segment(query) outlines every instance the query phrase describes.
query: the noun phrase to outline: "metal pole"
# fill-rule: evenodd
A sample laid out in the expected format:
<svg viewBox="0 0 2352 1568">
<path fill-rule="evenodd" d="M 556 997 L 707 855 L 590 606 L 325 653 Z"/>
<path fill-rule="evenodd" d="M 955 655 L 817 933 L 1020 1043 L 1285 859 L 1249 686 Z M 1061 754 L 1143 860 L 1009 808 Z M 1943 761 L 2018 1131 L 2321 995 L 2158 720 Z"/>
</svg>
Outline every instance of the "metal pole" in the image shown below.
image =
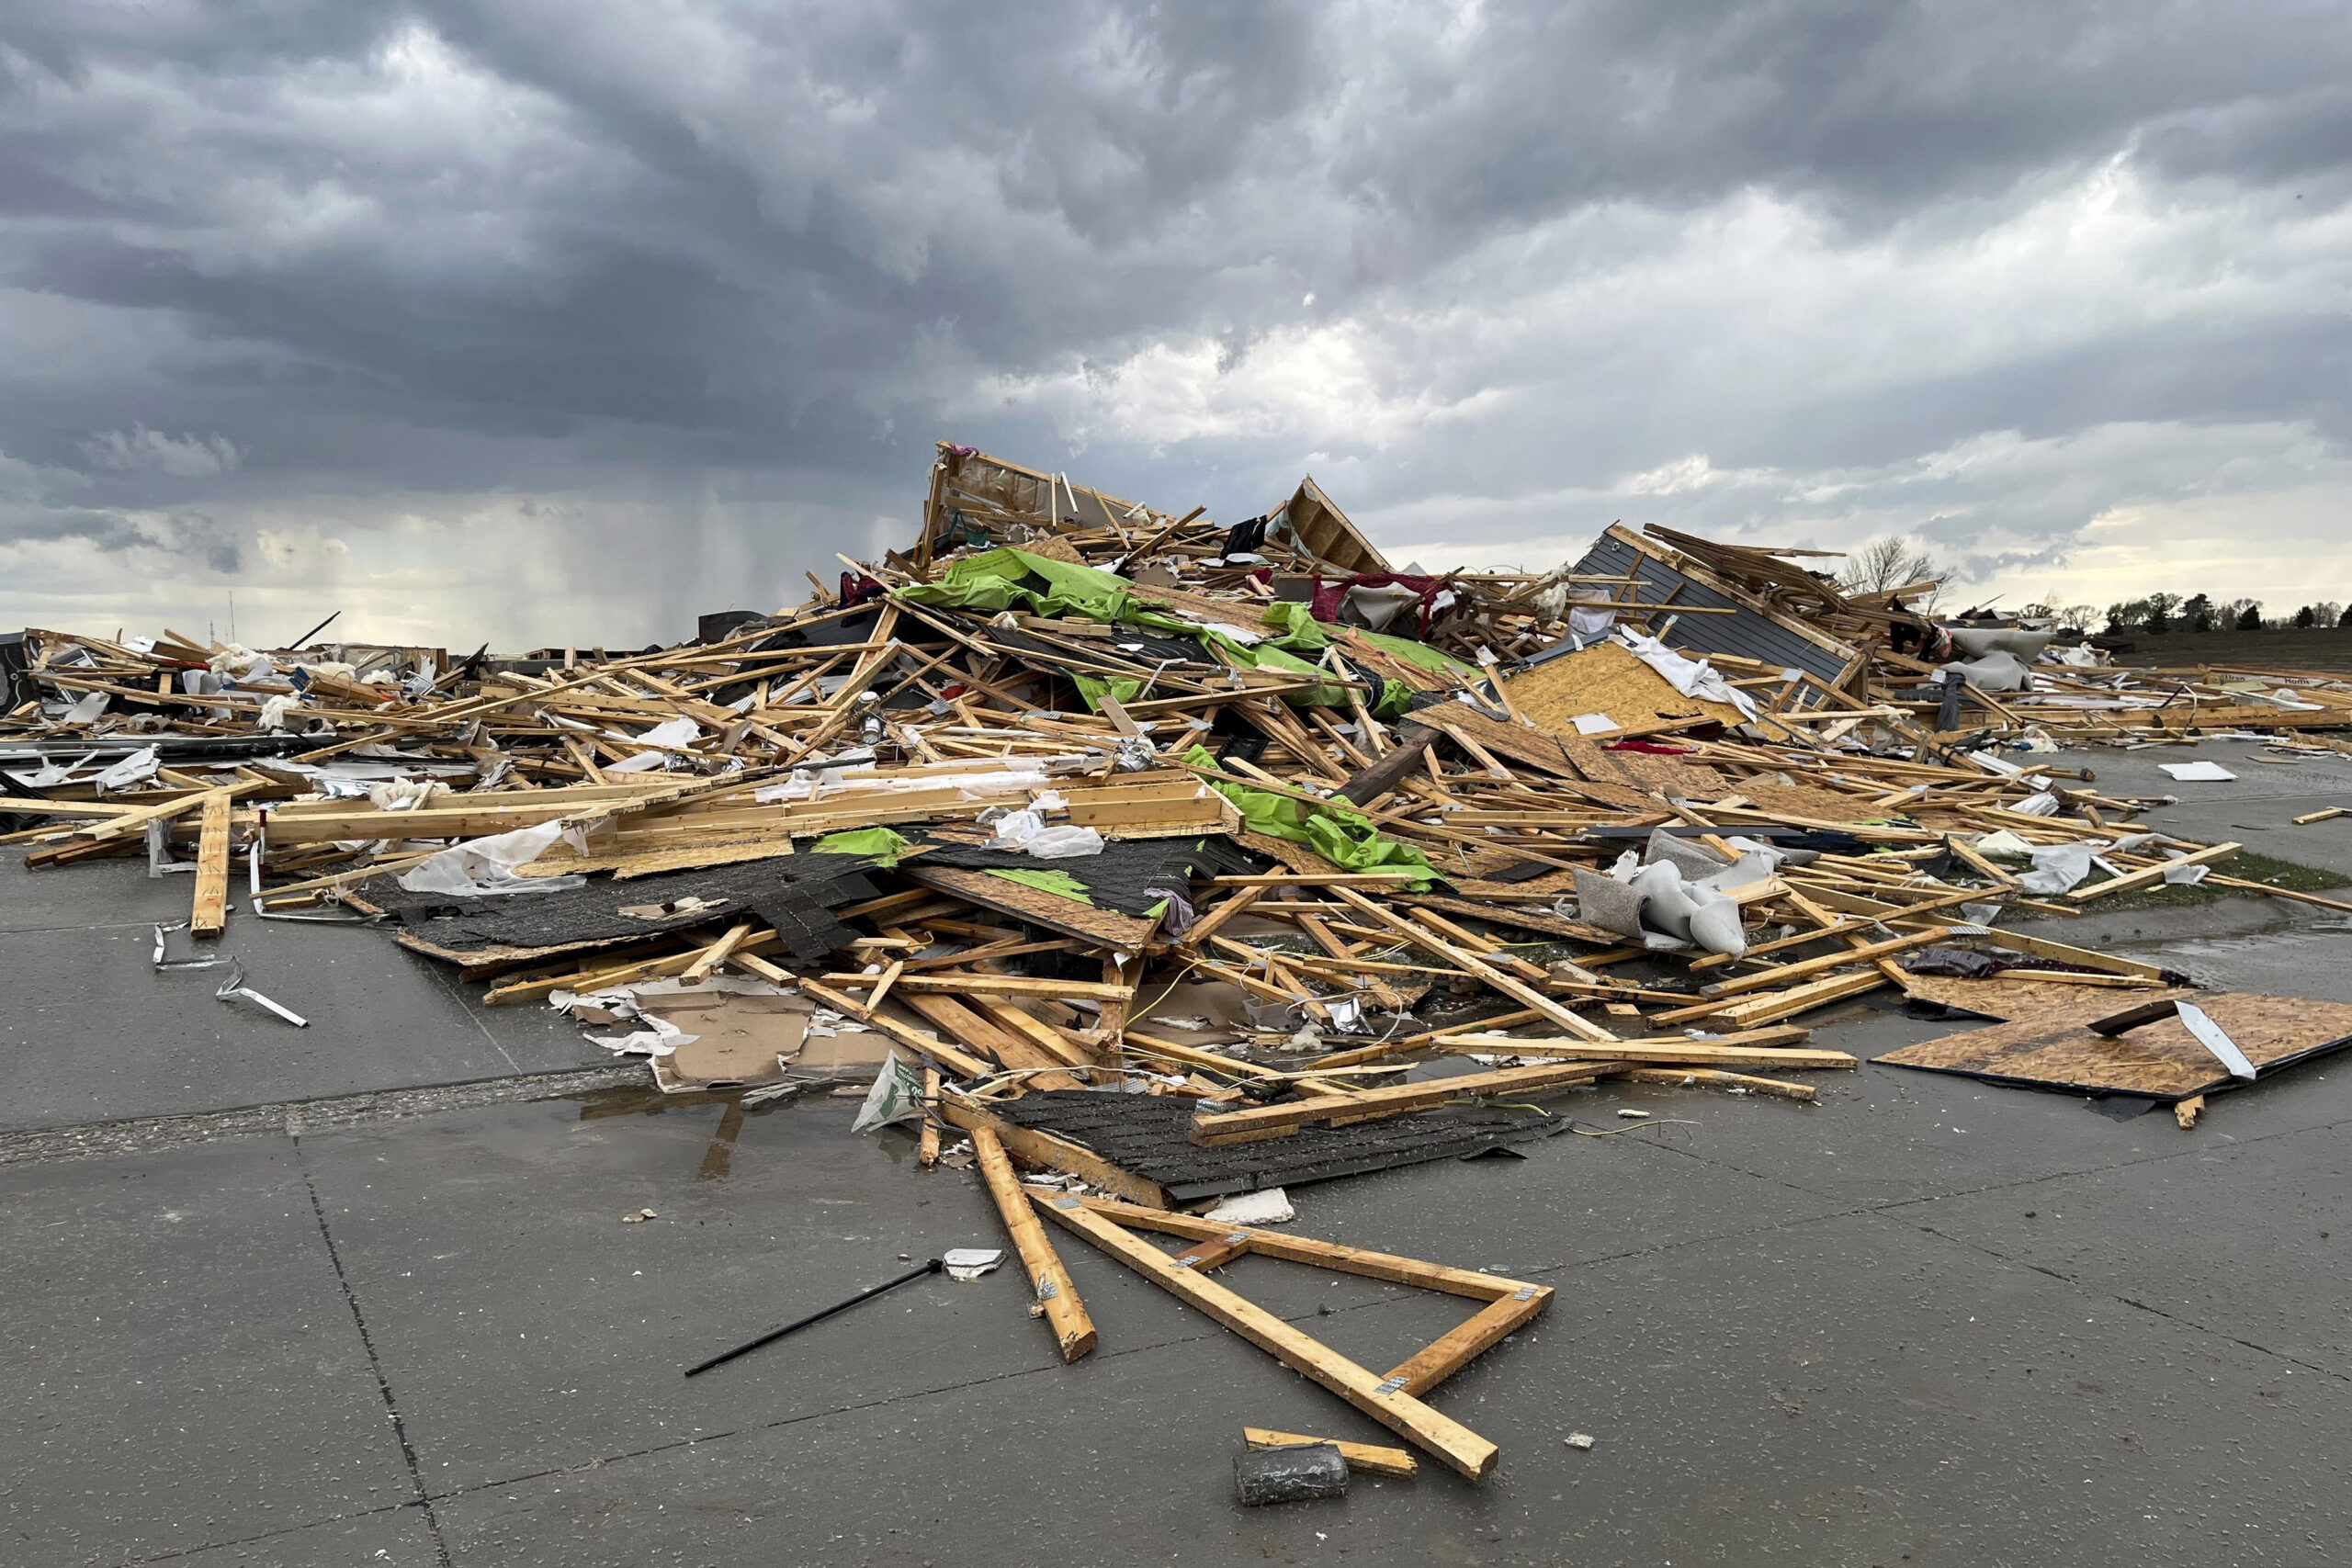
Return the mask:
<svg viewBox="0 0 2352 1568">
<path fill-rule="evenodd" d="M 728 1350 L 686 1370 L 684 1375 L 689 1378 L 717 1367 L 876 1296 L 919 1279 L 939 1272 L 944 1269 L 944 1259 L 935 1257 L 908 1272 Z"/>
</svg>

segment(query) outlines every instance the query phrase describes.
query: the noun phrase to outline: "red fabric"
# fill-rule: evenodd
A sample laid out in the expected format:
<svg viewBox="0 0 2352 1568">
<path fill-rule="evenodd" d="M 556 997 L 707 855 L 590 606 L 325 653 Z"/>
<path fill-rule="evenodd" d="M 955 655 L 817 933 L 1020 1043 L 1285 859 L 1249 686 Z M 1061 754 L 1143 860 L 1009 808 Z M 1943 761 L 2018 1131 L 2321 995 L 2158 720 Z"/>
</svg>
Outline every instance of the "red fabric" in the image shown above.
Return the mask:
<svg viewBox="0 0 2352 1568">
<path fill-rule="evenodd" d="M 1644 739 L 1635 739 L 1604 743 L 1604 750 L 1633 751 L 1646 754 L 1667 756 L 1679 756 L 1695 754 L 1697 748 L 1679 747 Z"/>
<path fill-rule="evenodd" d="M 1326 583 L 1317 573 L 1308 611 L 1314 619 L 1328 624 L 1336 624 L 1346 592 L 1354 587 L 1382 588 L 1398 584 L 1412 589 L 1418 595 L 1416 637 L 1426 637 L 1431 619 L 1430 604 L 1446 581 L 1442 577 L 1415 576 L 1385 573 L 1352 575 Z"/>
</svg>

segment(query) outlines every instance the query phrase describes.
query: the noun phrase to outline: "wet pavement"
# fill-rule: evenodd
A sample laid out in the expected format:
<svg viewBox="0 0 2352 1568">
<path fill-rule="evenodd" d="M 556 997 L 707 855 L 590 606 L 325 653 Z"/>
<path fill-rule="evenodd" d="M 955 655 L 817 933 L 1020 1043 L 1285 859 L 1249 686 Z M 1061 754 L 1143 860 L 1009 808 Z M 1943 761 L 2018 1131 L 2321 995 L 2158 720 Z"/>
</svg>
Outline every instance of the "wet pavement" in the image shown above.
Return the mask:
<svg viewBox="0 0 2352 1568">
<path fill-rule="evenodd" d="M 9 1266 L 0 1348 L 0 1562 L 26 1563 L 954 1564 L 1246 1562 L 1987 1564 L 2331 1563 L 2352 1560 L 2352 1328 L 2346 1320 L 2352 1055 L 2219 1098 L 2192 1132 L 2160 1113 L 2116 1122 L 2075 1099 L 1872 1066 L 1826 1079 L 1820 1106 L 1628 1086 L 1555 1102 L 1592 1133 L 1634 1105 L 1657 1118 L 1636 1134 L 1542 1141 L 1521 1160 L 1451 1161 L 1295 1191 L 1301 1233 L 1543 1280 L 1559 1291 L 1550 1314 L 1444 1385 L 1431 1402 L 1502 1447 L 1492 1479 L 1359 1480 L 1344 1500 L 1257 1511 L 1233 1505 L 1230 1464 L 1244 1424 L 1380 1441 L 1374 1424 L 1098 1254 L 1056 1234 L 1102 1340 L 1078 1366 L 1061 1366 L 1015 1272 L 915 1283 L 691 1382 L 684 1365 L 957 1245 L 1003 1245 L 975 1172 L 920 1171 L 906 1135 L 852 1136 L 848 1098 L 759 1110 L 615 1089 L 326 1127 L 181 1133 L 179 1146 L 62 1159 L 0 1135 L 1 1218 Z M 185 906 L 186 882 L 19 873 L 0 938 L 12 988 L 6 1126 L 51 1126 L 576 1067 L 604 1060 L 541 1010 L 483 1010 L 379 936 L 232 921 L 255 985 L 322 1020 L 305 1032 L 234 1015 L 202 974 L 148 975 L 149 918 Z M 2352 1000 L 2352 934 L 2322 912 L 2239 900 L 2115 918 L 2112 940 L 2219 983 Z M 1226 1280 L 1367 1363 L 1397 1359 L 1460 1318 L 1456 1302 L 1250 1258 Z M 2345 799 L 2350 758 L 2245 794 L 2171 807 L 2157 823 L 2193 837 Z M 1818 1043 L 1867 1055 L 1952 1028 L 1858 1004 L 1819 1021 Z M 2352 870 L 2352 824 L 2270 830 L 2267 852 Z M 2107 791 L 2183 794 L 2233 787 L 2131 782 L 2143 761 L 2228 750 L 2087 755 Z"/>
</svg>

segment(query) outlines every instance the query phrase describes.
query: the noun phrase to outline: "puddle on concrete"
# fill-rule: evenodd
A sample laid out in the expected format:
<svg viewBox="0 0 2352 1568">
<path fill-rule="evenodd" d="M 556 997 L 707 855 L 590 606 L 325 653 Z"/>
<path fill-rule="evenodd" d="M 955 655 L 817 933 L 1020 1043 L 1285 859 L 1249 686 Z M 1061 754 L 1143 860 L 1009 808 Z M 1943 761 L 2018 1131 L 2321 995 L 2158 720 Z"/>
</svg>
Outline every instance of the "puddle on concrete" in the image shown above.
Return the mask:
<svg viewBox="0 0 2352 1568">
<path fill-rule="evenodd" d="M 855 1101 L 831 1093 L 832 1085 L 820 1082 L 796 1097 L 777 1099 L 746 1106 L 742 1089 L 670 1094 L 653 1087 L 630 1086 L 559 1097 L 578 1106 L 578 1122 L 584 1123 L 629 1117 L 659 1117 L 675 1112 L 700 1113 L 718 1108 L 694 1176 L 697 1181 L 722 1181 L 732 1176 L 737 1150 L 749 1122 L 798 1108 L 831 1106 L 838 1111 L 844 1126 L 854 1111 Z M 867 1140 L 895 1166 L 904 1165 L 919 1152 L 919 1137 L 907 1128 L 895 1126 L 879 1130 Z M 855 1085 L 862 1095 L 866 1086 Z"/>
<path fill-rule="evenodd" d="M 2335 940 L 2352 932 L 2352 918 L 2338 917 L 2282 930 L 2229 938 L 2198 938 L 2146 944 L 2143 950 L 2191 959 L 2201 957 L 2222 960 L 2233 955 L 2256 953 Z"/>
</svg>

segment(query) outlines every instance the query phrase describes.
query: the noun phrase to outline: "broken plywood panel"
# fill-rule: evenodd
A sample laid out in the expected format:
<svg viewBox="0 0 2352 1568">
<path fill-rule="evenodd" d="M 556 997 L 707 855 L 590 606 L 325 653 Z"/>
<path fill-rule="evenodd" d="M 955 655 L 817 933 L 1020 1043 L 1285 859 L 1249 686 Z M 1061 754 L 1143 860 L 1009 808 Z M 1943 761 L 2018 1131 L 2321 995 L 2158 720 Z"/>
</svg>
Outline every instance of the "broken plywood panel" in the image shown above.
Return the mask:
<svg viewBox="0 0 2352 1568">
<path fill-rule="evenodd" d="M 1617 739 L 1692 728 L 1705 723 L 1729 727 L 1744 722 L 1736 707 L 1686 696 L 1621 643 L 1612 640 L 1541 661 L 1503 682 L 1513 705 L 1540 729 L 1554 735 L 1585 734 Z M 1602 715 L 1614 725 L 1608 729 L 1580 728 L 1576 719 Z"/>
<path fill-rule="evenodd" d="M 2110 1038 L 2091 1032 L 2088 1022 L 2154 999 L 2190 999 L 2228 1033 L 2260 1074 L 2352 1043 L 2352 1005 L 2237 992 L 2209 995 L 2181 989 L 2174 992 L 2100 992 L 2054 1017 L 2044 1015 L 1964 1032 L 1873 1058 L 1880 1064 L 1957 1074 L 1994 1082 L 2094 1094 L 2126 1093 L 2170 1101 L 2233 1087 L 2239 1081 L 2175 1018 L 2165 1018 Z"/>
</svg>

